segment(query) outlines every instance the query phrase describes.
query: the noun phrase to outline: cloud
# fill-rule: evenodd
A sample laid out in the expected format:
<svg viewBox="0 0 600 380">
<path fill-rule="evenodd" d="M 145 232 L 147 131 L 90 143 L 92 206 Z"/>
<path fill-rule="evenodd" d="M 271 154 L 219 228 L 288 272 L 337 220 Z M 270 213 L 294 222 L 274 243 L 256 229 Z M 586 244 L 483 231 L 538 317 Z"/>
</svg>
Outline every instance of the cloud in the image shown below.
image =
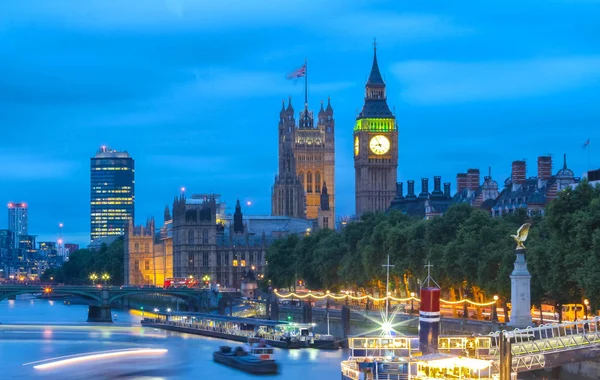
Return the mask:
<svg viewBox="0 0 600 380">
<path fill-rule="evenodd" d="M 401 13 L 388 10 L 380 12 L 367 11 L 352 13 L 333 20 L 327 25 L 331 30 L 343 36 L 365 37 L 365 27 L 374 26 L 371 38 L 375 37 L 387 44 L 394 42 L 401 42 L 420 41 L 433 39 L 446 38 L 468 34 L 472 30 L 456 25 L 451 18 L 432 14 Z"/>
<path fill-rule="evenodd" d="M 401 83 L 402 97 L 409 102 L 424 104 L 454 103 L 522 98 L 554 94 L 588 85 L 592 82 L 600 80 L 600 56 L 567 57 L 536 59 L 518 61 L 464 62 L 432 61 L 409 61 L 395 64 L 391 70 Z"/>
<path fill-rule="evenodd" d="M 0 160 L 3 164 L 0 167 L 0 177 L 4 180 L 20 180 L 27 181 L 32 180 L 34 181 L 52 179 L 62 179 L 69 178 L 80 165 L 76 162 L 63 160 L 37 154 L 29 154 L 10 151 L 0 151 Z"/>
</svg>

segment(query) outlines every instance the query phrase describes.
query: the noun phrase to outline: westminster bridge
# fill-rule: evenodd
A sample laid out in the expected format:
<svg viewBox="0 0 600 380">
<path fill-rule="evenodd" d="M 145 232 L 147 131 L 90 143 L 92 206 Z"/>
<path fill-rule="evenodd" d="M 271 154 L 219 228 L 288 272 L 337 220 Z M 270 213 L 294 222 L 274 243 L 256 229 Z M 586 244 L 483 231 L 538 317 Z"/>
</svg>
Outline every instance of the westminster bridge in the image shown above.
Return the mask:
<svg viewBox="0 0 600 380">
<path fill-rule="evenodd" d="M 192 288 L 177 288 L 139 287 L 93 286 L 75 286 L 61 285 L 57 286 L 43 285 L 2 285 L 0 287 L 0 302 L 6 299 L 25 294 L 52 296 L 57 295 L 67 295 L 76 296 L 87 301 L 89 306 L 88 313 L 88 322 L 112 322 L 111 305 L 116 304 L 121 298 L 137 295 L 164 295 L 179 298 L 185 303 L 190 311 L 198 311 L 203 308 L 208 309 L 217 302 L 218 294 L 224 291 L 217 293 L 208 289 Z"/>
</svg>

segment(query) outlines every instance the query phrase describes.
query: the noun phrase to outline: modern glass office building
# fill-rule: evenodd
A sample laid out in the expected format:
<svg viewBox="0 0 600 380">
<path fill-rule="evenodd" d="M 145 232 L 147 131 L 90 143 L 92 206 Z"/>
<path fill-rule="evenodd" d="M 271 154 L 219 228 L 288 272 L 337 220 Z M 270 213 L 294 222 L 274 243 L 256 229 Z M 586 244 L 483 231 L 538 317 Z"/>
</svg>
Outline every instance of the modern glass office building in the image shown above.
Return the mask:
<svg viewBox="0 0 600 380">
<path fill-rule="evenodd" d="M 24 202 L 9 202 L 8 205 L 8 229 L 13 233 L 12 239 L 13 247 L 18 249 L 19 245 L 19 235 L 28 235 L 28 205 Z"/>
<path fill-rule="evenodd" d="M 91 240 L 101 237 L 117 235 L 123 235 L 130 220 L 134 220 L 134 161 L 127 152 L 116 151 L 106 146 L 102 146 L 91 160 L 91 195 L 90 199 L 91 213 Z"/>
</svg>

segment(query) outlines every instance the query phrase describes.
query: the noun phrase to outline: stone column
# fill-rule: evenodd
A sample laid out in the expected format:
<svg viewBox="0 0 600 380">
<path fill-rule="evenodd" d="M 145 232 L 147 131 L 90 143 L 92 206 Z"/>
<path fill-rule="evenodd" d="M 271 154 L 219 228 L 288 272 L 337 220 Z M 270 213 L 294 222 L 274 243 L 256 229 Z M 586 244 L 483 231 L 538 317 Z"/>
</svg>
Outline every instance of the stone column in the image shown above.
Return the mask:
<svg viewBox="0 0 600 380">
<path fill-rule="evenodd" d="M 509 326 L 517 328 L 524 328 L 533 325 L 531 314 L 531 295 L 530 288 L 531 276 L 528 271 L 525 257 L 526 251 L 523 247 L 516 250 L 516 260 L 514 265 L 514 269 L 511 275 L 511 312 Z"/>
</svg>

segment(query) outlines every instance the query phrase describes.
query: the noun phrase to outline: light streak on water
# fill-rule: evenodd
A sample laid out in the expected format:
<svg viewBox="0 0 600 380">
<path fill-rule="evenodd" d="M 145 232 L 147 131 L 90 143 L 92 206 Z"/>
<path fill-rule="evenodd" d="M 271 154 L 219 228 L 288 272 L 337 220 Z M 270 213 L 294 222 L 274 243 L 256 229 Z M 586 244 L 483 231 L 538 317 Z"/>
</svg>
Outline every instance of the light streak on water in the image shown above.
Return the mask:
<svg viewBox="0 0 600 380">
<path fill-rule="evenodd" d="M 35 365 L 33 368 L 39 370 L 52 369 L 65 366 L 99 360 L 118 357 L 120 358 L 128 356 L 138 357 L 160 355 L 167 353 L 168 349 L 157 349 L 144 348 L 140 349 L 120 350 L 96 352 L 91 354 L 65 356 L 49 359 L 42 361 L 27 363 L 23 364 L 24 366 L 52 360 L 61 359 L 47 363 Z"/>
</svg>

